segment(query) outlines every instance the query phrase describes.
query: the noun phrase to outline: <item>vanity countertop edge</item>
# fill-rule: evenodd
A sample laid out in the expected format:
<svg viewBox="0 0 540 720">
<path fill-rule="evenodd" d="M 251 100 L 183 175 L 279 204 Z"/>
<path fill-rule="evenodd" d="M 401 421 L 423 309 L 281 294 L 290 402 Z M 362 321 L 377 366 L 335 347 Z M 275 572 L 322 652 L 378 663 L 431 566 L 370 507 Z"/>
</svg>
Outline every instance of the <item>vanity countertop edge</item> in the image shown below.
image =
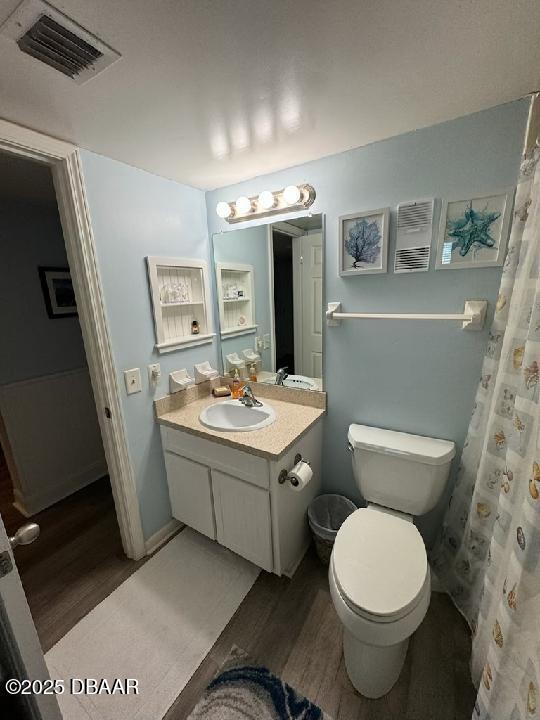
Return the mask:
<svg viewBox="0 0 540 720">
<path fill-rule="evenodd" d="M 261 429 L 247 432 L 220 432 L 203 426 L 199 420 L 200 412 L 209 405 L 221 402 L 223 399 L 215 399 L 210 395 L 191 401 L 179 409 L 155 415 L 158 424 L 271 460 L 278 460 L 326 414 L 325 408 L 318 408 L 280 400 L 261 398 L 275 409 L 276 415 L 275 423 Z"/>
</svg>

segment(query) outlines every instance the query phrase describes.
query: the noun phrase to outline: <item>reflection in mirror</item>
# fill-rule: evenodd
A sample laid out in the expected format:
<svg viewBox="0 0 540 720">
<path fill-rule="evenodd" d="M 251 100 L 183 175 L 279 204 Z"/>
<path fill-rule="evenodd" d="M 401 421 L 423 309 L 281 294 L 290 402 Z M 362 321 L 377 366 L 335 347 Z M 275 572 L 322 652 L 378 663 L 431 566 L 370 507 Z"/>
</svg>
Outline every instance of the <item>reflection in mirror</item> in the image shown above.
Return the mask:
<svg viewBox="0 0 540 720">
<path fill-rule="evenodd" d="M 222 373 L 234 376 L 237 371 L 240 378 L 304 389 L 322 390 L 323 248 L 322 214 L 213 235 L 214 260 L 220 329 Z"/>
</svg>

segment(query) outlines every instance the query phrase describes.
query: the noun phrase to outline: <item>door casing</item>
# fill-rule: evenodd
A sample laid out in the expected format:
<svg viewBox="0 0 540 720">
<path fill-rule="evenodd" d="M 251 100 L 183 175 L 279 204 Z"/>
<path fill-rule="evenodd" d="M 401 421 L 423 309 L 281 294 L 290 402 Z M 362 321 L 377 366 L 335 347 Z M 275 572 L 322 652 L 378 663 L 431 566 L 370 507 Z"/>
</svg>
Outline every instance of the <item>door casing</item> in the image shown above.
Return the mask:
<svg viewBox="0 0 540 720">
<path fill-rule="evenodd" d="M 68 260 L 70 267 L 88 365 L 105 452 L 123 547 L 127 557 L 138 560 L 146 554 L 146 550 L 135 479 L 128 448 L 125 426 L 104 304 L 104 297 L 98 268 L 96 251 L 86 194 L 79 150 L 76 146 L 0 119 L 0 150 L 46 164 L 51 167 Z"/>
</svg>

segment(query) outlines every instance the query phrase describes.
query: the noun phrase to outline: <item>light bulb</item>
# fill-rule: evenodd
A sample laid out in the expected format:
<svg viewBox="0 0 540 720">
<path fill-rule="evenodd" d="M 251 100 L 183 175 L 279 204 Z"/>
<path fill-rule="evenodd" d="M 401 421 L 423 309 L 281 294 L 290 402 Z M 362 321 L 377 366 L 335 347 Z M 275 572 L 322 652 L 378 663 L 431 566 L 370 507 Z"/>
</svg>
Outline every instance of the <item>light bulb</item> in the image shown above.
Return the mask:
<svg viewBox="0 0 540 720">
<path fill-rule="evenodd" d="M 262 210 L 269 210 L 273 208 L 276 203 L 276 199 L 273 193 L 269 191 L 265 190 L 259 194 L 258 199 L 258 204 Z"/>
<path fill-rule="evenodd" d="M 301 192 L 299 187 L 295 185 L 291 185 L 286 187 L 283 191 L 283 198 L 287 205 L 294 205 L 298 204 L 301 198 Z"/>
<path fill-rule="evenodd" d="M 252 204 L 250 199 L 246 196 L 240 196 L 236 201 L 235 205 L 236 209 L 239 214 L 244 215 L 250 212 L 252 208 Z"/>
<path fill-rule="evenodd" d="M 223 219 L 229 218 L 233 214 L 233 210 L 230 204 L 223 201 L 219 201 L 216 206 L 216 212 L 219 217 Z"/>
</svg>

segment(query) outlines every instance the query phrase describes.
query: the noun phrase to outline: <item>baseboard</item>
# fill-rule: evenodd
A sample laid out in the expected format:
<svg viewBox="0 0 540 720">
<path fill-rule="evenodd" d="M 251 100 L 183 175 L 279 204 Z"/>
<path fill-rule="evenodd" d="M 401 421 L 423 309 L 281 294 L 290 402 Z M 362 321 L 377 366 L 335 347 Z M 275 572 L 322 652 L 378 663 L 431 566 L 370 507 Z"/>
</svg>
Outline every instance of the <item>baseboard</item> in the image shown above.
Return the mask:
<svg viewBox="0 0 540 720">
<path fill-rule="evenodd" d="M 149 555 L 153 553 L 169 540 L 176 532 L 185 526 L 184 524 L 172 517 L 168 523 L 155 533 L 145 542 L 146 552 Z"/>
<path fill-rule="evenodd" d="M 47 488 L 46 492 L 35 493 L 30 495 L 26 495 L 18 488 L 14 488 L 14 495 L 15 499 L 14 506 L 27 517 L 30 517 L 45 509 L 103 477 L 109 472 L 105 463 L 99 462 L 85 469 L 76 475 L 65 479 L 63 482 L 54 487 Z"/>
<path fill-rule="evenodd" d="M 300 554 L 298 559 L 294 565 L 291 569 L 284 570 L 282 574 L 286 577 L 292 579 L 295 573 L 302 561 L 305 555 L 311 544 L 311 536 L 303 547 Z"/>
</svg>

